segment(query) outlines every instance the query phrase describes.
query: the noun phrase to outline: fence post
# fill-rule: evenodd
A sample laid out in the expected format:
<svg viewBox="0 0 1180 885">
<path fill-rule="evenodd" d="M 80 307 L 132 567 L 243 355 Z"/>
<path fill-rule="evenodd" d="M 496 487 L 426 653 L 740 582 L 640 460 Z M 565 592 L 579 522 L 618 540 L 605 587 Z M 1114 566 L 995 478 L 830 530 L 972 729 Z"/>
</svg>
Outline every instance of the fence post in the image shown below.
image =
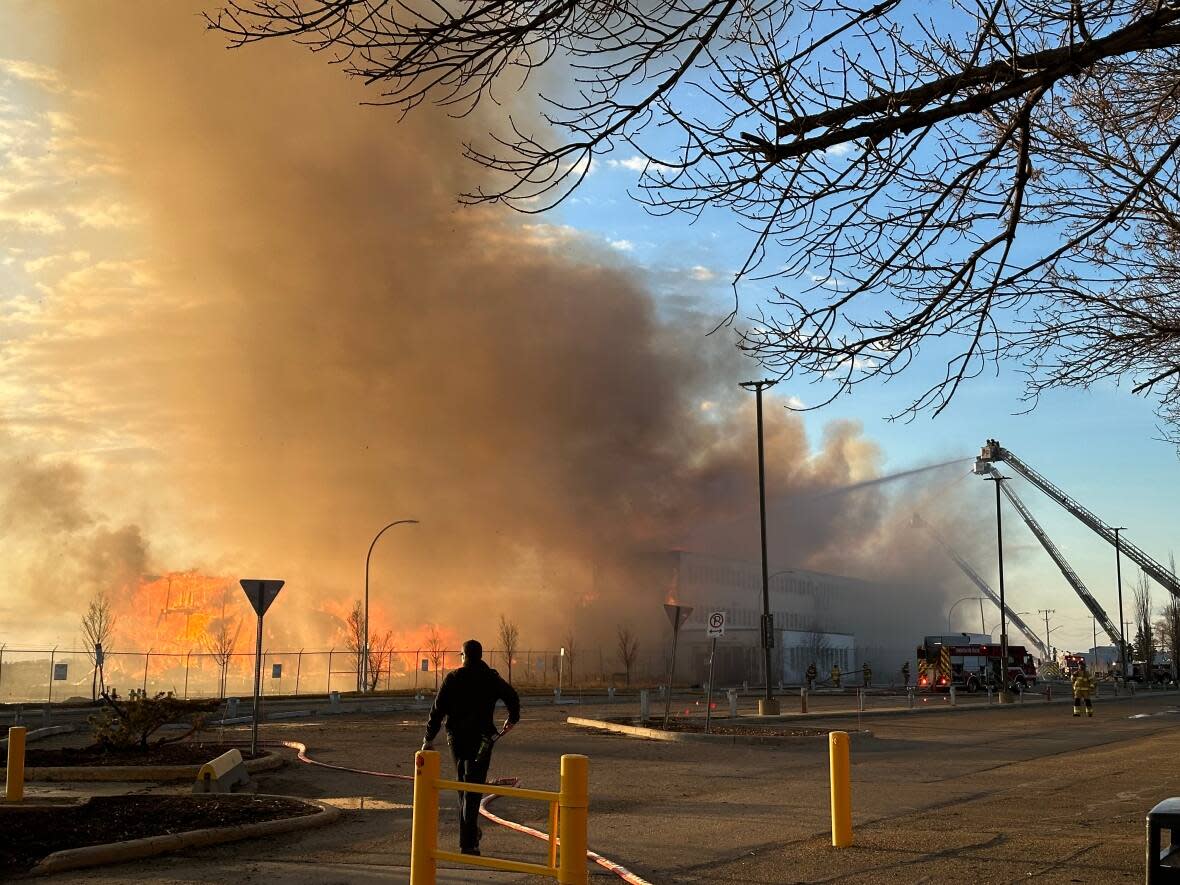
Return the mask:
<svg viewBox="0 0 1180 885">
<path fill-rule="evenodd" d="M 146 687 L 150 662 L 150 656 L 153 651 L 150 647 L 145 656 L 145 663 L 143 681 L 142 689 L 146 698 Z"/>
<path fill-rule="evenodd" d="M 52 704 L 52 695 L 55 659 L 57 647 L 55 646 L 51 653 L 51 659 L 49 677 L 48 703 Z"/>
<path fill-rule="evenodd" d="M 801 713 L 808 713 L 808 693 L 806 687 L 800 687 Z"/>
<path fill-rule="evenodd" d="M 184 698 L 188 699 L 188 688 L 192 651 L 190 650 L 186 656 L 186 667 L 184 689 Z"/>
<path fill-rule="evenodd" d="M 849 847 L 852 843 L 849 738 L 846 732 L 834 731 L 829 733 L 831 810 L 832 826 L 832 846 L 838 848 Z"/>
<path fill-rule="evenodd" d="M 332 661 L 334 649 L 330 649 L 328 655 L 327 678 L 327 684 L 326 693 L 330 695 L 331 691 Z"/>
<path fill-rule="evenodd" d="M 558 885 L 586 885 L 588 878 L 587 868 L 588 828 L 588 756 L 567 754 L 561 757 L 560 775 L 559 824 L 559 837 L 560 859 L 558 873 Z"/>
<path fill-rule="evenodd" d="M 303 651 L 302 647 L 297 654 L 297 667 L 295 689 L 295 696 L 299 694 L 300 679 L 301 673 L 301 662 Z"/>
<path fill-rule="evenodd" d="M 436 859 L 439 800 L 437 783 L 440 778 L 440 753 L 432 750 L 423 750 L 416 753 L 413 795 L 410 878 L 409 885 L 436 885 Z"/>
<path fill-rule="evenodd" d="M 11 726 L 8 732 L 7 768 L 6 785 L 6 800 L 11 801 L 21 801 L 23 796 L 25 760 L 26 728 L 22 726 Z"/>
<path fill-rule="evenodd" d="M 0 643 L 0 689 L 2 689 L 3 660 L 4 652 L 6 647 L 6 643 Z M 2 691 L 0 691 L 0 703 L 3 703 L 3 698 Z"/>
</svg>

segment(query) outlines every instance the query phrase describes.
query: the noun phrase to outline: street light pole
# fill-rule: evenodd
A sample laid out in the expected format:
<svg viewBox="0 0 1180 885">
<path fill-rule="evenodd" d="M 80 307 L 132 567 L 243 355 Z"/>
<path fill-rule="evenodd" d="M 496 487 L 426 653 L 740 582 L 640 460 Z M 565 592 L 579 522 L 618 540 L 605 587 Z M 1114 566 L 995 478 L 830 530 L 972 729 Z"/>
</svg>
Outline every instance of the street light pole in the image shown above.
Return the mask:
<svg viewBox="0 0 1180 885">
<path fill-rule="evenodd" d="M 1002 530 L 1001 485 L 1005 478 L 994 470 L 984 479 L 995 482 L 996 498 L 997 542 L 998 560 L 1000 607 L 1001 611 L 1001 673 L 999 698 L 1002 703 L 1010 701 L 1007 690 L 1008 674 L 1008 644 L 1006 628 L 1006 611 L 1003 557 Z"/>
<path fill-rule="evenodd" d="M 1113 529 L 1115 536 L 1116 564 L 1116 580 L 1118 591 L 1120 626 L 1120 676 L 1125 686 L 1127 675 L 1126 646 L 1127 648 L 1125 625 L 1123 619 L 1123 598 L 1121 576 L 1121 556 L 1120 533 L 1126 527 L 1117 527 Z"/>
<path fill-rule="evenodd" d="M 380 530 L 373 539 L 366 556 L 365 571 L 364 615 L 363 632 L 360 643 L 362 650 L 362 660 L 361 664 L 362 678 L 361 690 L 366 693 L 368 689 L 369 665 L 369 588 L 370 558 L 377 541 L 388 529 L 401 524 L 419 524 L 417 519 L 404 519 L 392 522 Z"/>
<path fill-rule="evenodd" d="M 774 633 L 769 604 L 769 581 L 767 559 L 766 517 L 762 393 L 764 389 L 774 385 L 773 381 L 760 380 L 751 382 L 743 382 L 740 386 L 748 390 L 754 390 L 756 394 L 757 436 L 761 554 L 762 598 L 763 606 L 761 637 L 763 649 L 766 681 L 764 697 L 759 703 L 759 712 L 764 715 L 776 715 L 779 711 L 772 692 L 772 650 L 774 639 Z"/>
<path fill-rule="evenodd" d="M 973 600 L 978 600 L 980 603 L 981 625 L 981 632 L 984 628 L 983 601 L 985 597 L 970 596 L 958 599 L 948 610 L 947 621 L 947 632 L 951 634 L 951 626 L 952 614 L 957 605 L 964 601 Z"/>
</svg>

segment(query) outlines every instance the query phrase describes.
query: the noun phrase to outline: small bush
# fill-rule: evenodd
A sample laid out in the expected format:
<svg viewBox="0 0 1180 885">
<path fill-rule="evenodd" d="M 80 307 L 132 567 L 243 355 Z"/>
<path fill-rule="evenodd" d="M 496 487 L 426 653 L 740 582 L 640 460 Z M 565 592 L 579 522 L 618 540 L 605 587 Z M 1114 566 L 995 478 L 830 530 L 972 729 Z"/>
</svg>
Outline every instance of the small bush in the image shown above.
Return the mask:
<svg viewBox="0 0 1180 885">
<path fill-rule="evenodd" d="M 116 752 L 140 751 L 146 754 L 151 748 L 182 741 L 204 728 L 205 714 L 217 710 L 218 700 L 186 700 L 177 698 L 170 692 L 161 692 L 149 698 L 145 692 L 133 690 L 127 699 L 119 699 L 117 691 L 103 692 L 101 696 L 105 706 L 98 714 L 89 718 L 97 746 Z M 183 722 L 190 726 L 186 733 L 173 737 L 161 737 L 152 742 L 151 736 L 167 723 Z"/>
</svg>

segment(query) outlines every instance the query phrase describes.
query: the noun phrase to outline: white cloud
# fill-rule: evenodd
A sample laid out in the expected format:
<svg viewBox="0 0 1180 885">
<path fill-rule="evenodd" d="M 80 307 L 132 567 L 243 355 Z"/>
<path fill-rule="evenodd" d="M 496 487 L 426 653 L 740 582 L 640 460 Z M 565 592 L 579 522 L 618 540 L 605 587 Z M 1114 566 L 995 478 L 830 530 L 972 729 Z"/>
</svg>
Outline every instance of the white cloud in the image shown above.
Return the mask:
<svg viewBox="0 0 1180 885">
<path fill-rule="evenodd" d="M 59 233 L 65 230 L 65 226 L 57 215 L 41 209 L 28 209 L 15 211 L 0 209 L 0 228 L 8 226 L 27 232 L 42 234 L 52 234 Z"/>
<path fill-rule="evenodd" d="M 124 203 L 104 201 L 73 207 L 68 211 L 75 216 L 83 226 L 95 229 L 125 228 L 136 224 L 139 220 L 138 214 Z"/>
<path fill-rule="evenodd" d="M 50 67 L 18 59 L 0 59 L 0 71 L 17 79 L 52 87 L 59 87 L 61 83 L 58 73 Z"/>
<path fill-rule="evenodd" d="M 689 274 L 692 279 L 699 281 L 710 281 L 716 278 L 716 274 L 710 269 L 701 265 L 695 265 L 690 270 Z"/>
<path fill-rule="evenodd" d="M 608 167 L 618 169 L 620 168 L 635 172 L 657 172 L 667 170 L 671 168 L 662 164 L 653 162 L 642 156 L 636 155 L 620 160 L 612 159 L 606 161 Z"/>
<path fill-rule="evenodd" d="M 834 157 L 842 157 L 848 155 L 853 150 L 854 144 L 851 142 L 842 142 L 831 147 L 822 152 L 826 155 Z"/>
<path fill-rule="evenodd" d="M 607 240 L 610 247 L 620 251 L 630 252 L 634 250 L 635 246 L 633 242 L 625 239 L 620 239 L 618 240 Z"/>
<path fill-rule="evenodd" d="M 797 396 L 792 395 L 787 398 L 786 403 L 789 408 L 794 409 L 803 409 L 807 407 L 804 401 Z"/>
</svg>

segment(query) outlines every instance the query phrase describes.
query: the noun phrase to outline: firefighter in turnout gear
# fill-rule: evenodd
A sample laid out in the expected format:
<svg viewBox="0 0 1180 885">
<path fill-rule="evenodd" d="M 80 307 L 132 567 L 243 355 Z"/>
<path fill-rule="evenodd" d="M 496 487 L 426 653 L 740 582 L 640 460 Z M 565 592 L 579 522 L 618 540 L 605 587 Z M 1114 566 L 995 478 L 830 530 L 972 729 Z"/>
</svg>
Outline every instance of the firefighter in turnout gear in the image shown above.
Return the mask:
<svg viewBox="0 0 1180 885">
<path fill-rule="evenodd" d="M 837 664 L 833 664 L 830 675 L 832 685 L 836 688 L 841 688 L 841 670 Z"/>
<path fill-rule="evenodd" d="M 872 671 L 870 666 L 867 662 L 863 664 L 862 670 L 863 684 L 865 688 L 871 687 L 872 675 Z"/>
<path fill-rule="evenodd" d="M 1073 717 L 1080 717 L 1084 705 L 1087 717 L 1093 717 L 1091 695 L 1095 688 L 1094 680 L 1086 668 L 1085 662 L 1083 661 L 1072 679 L 1073 701 Z"/>
<path fill-rule="evenodd" d="M 811 662 L 808 667 L 805 674 L 806 678 L 807 688 L 809 691 L 813 689 L 815 680 L 817 679 L 818 673 L 815 663 Z"/>
<path fill-rule="evenodd" d="M 908 689 L 910 678 L 910 666 L 908 661 L 902 663 L 901 674 L 903 678 L 903 687 Z"/>
</svg>

